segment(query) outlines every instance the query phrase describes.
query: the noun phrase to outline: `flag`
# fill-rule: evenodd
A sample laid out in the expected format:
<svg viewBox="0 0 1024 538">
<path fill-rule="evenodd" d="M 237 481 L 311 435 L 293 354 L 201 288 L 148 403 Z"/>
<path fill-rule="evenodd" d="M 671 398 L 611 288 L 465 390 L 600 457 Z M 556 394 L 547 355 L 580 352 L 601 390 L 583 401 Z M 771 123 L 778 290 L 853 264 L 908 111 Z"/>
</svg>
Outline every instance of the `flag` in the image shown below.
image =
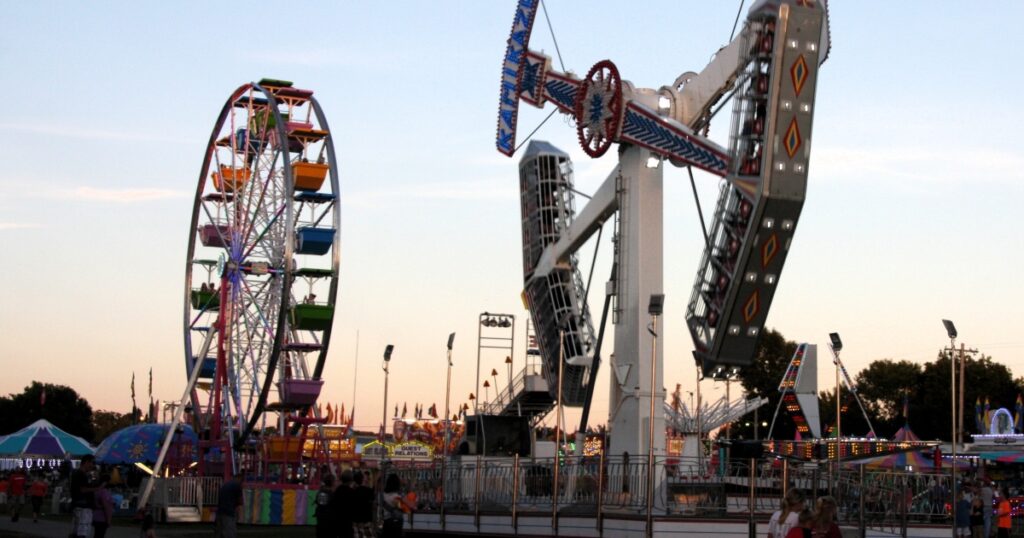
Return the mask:
<svg viewBox="0 0 1024 538">
<path fill-rule="evenodd" d="M 329 424 L 332 422 L 333 418 L 333 412 L 330 403 L 327 403 L 327 408 L 326 417 L 321 417 L 326 419 L 326 423 Z"/>
<path fill-rule="evenodd" d="M 46 395 L 46 389 L 44 385 L 43 387 L 40 396 L 40 405 L 41 407 L 45 405 Z"/>
<path fill-rule="evenodd" d="M 428 412 L 431 417 L 436 419 L 437 417 L 438 419 L 438 413 L 436 408 L 436 404 L 432 404 Z"/>
<path fill-rule="evenodd" d="M 397 418 L 399 416 L 398 409 L 397 403 L 395 406 L 394 413 L 393 417 Z"/>
<path fill-rule="evenodd" d="M 135 375 L 133 371 L 132 375 L 131 384 L 132 413 L 132 418 L 133 424 L 137 420 L 137 416 L 136 412 L 137 408 L 136 400 L 135 383 Z"/>
<path fill-rule="evenodd" d="M 153 375 L 152 366 L 149 370 L 148 390 L 148 394 L 151 401 L 152 403 L 153 385 Z"/>
<path fill-rule="evenodd" d="M 344 403 L 341 404 L 340 417 L 336 418 L 337 422 L 335 423 L 340 424 L 346 421 L 345 408 Z"/>
<path fill-rule="evenodd" d="M 1020 393 L 1016 399 L 1015 410 L 1015 417 L 1014 424 L 1015 432 L 1020 432 L 1024 426 L 1024 399 Z"/>
<path fill-rule="evenodd" d="M 982 401 L 979 395 L 976 400 L 975 413 L 976 428 L 979 434 L 985 434 L 984 428 Z"/>
<path fill-rule="evenodd" d="M 405 403 L 403 403 L 402 409 L 401 418 L 405 418 L 407 414 L 407 404 Z"/>
<path fill-rule="evenodd" d="M 347 423 L 347 437 L 352 437 L 354 434 L 354 406 L 350 414 Z"/>
<path fill-rule="evenodd" d="M 990 401 L 988 397 L 985 398 L 984 413 L 984 427 L 983 432 L 988 432 L 990 429 L 991 420 L 990 409 Z"/>
</svg>

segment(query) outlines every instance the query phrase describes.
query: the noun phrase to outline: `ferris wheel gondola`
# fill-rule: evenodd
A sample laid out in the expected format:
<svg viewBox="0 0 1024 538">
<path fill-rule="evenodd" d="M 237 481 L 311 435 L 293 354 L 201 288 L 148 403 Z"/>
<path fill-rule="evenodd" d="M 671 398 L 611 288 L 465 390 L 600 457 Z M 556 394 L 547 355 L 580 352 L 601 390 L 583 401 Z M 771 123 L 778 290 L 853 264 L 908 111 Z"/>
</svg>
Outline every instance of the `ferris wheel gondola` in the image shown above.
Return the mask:
<svg viewBox="0 0 1024 538">
<path fill-rule="evenodd" d="M 288 81 L 265 79 L 241 86 L 232 93 L 220 112 L 207 146 L 194 199 L 185 269 L 184 328 L 186 374 L 198 371 L 191 395 L 196 431 L 209 431 L 209 439 L 232 445 L 245 442 L 256 432 L 271 427 L 281 433 L 285 414 L 303 415 L 318 397 L 335 311 L 339 275 L 340 215 L 338 170 L 331 134 L 323 112 L 312 91 L 296 88 Z"/>
</svg>

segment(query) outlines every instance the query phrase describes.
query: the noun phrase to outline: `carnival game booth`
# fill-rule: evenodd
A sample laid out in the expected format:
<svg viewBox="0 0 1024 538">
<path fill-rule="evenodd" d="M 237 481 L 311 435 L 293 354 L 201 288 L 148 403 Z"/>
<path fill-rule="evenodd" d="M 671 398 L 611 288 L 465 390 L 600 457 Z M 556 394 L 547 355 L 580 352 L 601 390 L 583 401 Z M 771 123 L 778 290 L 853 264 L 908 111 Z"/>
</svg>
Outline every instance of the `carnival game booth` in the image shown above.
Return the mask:
<svg viewBox="0 0 1024 538">
<path fill-rule="evenodd" d="M 45 419 L 40 419 L 19 431 L 0 437 L 0 470 L 9 470 L 21 468 L 31 471 L 38 470 L 56 470 L 65 465 L 77 467 L 82 456 L 94 454 L 95 449 L 85 439 L 67 433 Z"/>
</svg>

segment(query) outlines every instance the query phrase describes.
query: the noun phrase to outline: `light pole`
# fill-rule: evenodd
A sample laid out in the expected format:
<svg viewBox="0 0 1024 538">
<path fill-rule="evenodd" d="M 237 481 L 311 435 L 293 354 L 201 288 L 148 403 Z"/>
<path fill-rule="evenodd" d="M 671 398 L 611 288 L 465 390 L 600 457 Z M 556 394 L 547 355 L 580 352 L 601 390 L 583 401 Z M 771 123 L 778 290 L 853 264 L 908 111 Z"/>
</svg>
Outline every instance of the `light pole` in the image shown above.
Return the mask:
<svg viewBox="0 0 1024 538">
<path fill-rule="evenodd" d="M 650 407 L 648 441 L 647 505 L 646 529 L 648 538 L 653 536 L 653 517 L 654 491 L 655 474 L 654 470 L 655 462 L 655 423 L 654 419 L 655 413 L 655 407 L 657 356 L 657 319 L 663 313 L 664 294 L 652 294 L 650 298 L 648 310 L 651 320 L 648 330 L 652 337 L 652 349 L 650 383 Z"/>
<path fill-rule="evenodd" d="M 440 512 L 442 531 L 445 531 L 445 513 L 444 513 L 446 494 L 446 462 L 448 458 L 448 453 L 450 445 L 451 420 L 450 409 L 450 386 L 452 366 L 452 351 L 455 334 L 454 332 L 449 335 L 447 343 L 447 370 L 446 393 L 444 419 L 441 423 L 445 429 L 444 434 L 444 447 L 442 451 L 441 468 L 441 491 Z"/>
<path fill-rule="evenodd" d="M 952 506 L 956 507 L 957 497 L 956 471 L 955 466 L 957 449 L 956 444 L 957 421 L 956 414 L 956 370 L 954 362 L 955 341 L 958 335 L 956 328 L 952 321 L 943 318 L 943 324 L 951 341 L 950 352 L 951 384 L 951 417 L 952 425 L 951 448 L 951 480 Z M 954 509 L 953 526 L 953 536 L 956 536 L 955 510 Z"/>
<path fill-rule="evenodd" d="M 394 347 L 392 344 L 388 344 L 385 349 L 383 357 L 384 361 L 382 368 L 385 374 L 384 396 L 383 405 L 383 413 L 381 442 L 384 443 L 386 439 L 387 409 L 389 370 L 389 365 Z"/>
<path fill-rule="evenodd" d="M 837 502 L 837 506 L 842 506 L 840 499 L 841 455 L 841 396 L 840 373 L 840 365 L 839 354 L 843 346 L 842 342 L 838 333 L 833 332 L 829 334 L 831 350 L 835 367 L 835 377 L 836 417 L 836 466 L 834 482 L 835 486 L 835 495 Z"/>
</svg>

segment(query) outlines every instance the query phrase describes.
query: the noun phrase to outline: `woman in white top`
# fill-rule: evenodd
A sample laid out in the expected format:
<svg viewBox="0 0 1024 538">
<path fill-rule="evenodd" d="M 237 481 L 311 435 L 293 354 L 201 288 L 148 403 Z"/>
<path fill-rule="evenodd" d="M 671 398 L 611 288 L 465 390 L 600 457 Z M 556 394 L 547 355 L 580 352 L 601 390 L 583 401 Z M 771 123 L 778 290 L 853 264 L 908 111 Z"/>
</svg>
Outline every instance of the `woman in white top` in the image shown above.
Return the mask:
<svg viewBox="0 0 1024 538">
<path fill-rule="evenodd" d="M 768 538 L 785 538 L 790 529 L 798 525 L 799 517 L 799 513 L 804 509 L 805 499 L 805 495 L 798 489 L 793 488 L 788 490 L 786 495 L 783 500 L 781 509 L 773 513 L 769 522 L 768 534 Z"/>
</svg>

